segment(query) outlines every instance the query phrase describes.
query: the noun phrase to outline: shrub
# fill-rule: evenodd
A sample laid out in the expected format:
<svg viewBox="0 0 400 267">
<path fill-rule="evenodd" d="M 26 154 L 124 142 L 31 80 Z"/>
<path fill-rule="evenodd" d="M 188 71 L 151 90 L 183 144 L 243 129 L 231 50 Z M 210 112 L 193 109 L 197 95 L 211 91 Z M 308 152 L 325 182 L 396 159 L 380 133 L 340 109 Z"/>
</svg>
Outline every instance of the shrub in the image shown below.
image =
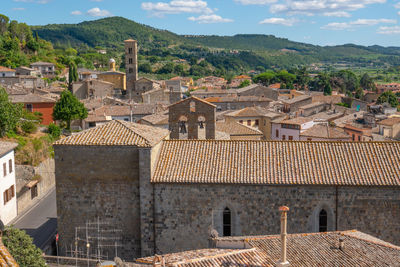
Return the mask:
<svg viewBox="0 0 400 267">
<path fill-rule="evenodd" d="M 41 139 L 37 138 L 36 138 L 32 140 L 33 147 L 36 152 L 38 152 L 41 148 L 42 150 L 43 144 L 43 143 Z"/>
<path fill-rule="evenodd" d="M 42 267 L 46 266 L 45 261 L 42 256 L 42 251 L 38 248 L 32 243 L 32 238 L 25 233 L 27 232 L 11 227 L 6 227 L 3 238 L 4 245 L 6 246 L 10 253 L 21 267 Z"/>
<path fill-rule="evenodd" d="M 21 124 L 21 128 L 24 132 L 28 134 L 36 132 L 37 128 L 37 126 L 34 122 L 30 121 L 23 121 Z"/>
<path fill-rule="evenodd" d="M 55 139 L 59 138 L 61 134 L 61 130 L 60 127 L 53 123 L 51 123 L 50 125 L 49 123 L 48 130 L 49 134 Z"/>
</svg>

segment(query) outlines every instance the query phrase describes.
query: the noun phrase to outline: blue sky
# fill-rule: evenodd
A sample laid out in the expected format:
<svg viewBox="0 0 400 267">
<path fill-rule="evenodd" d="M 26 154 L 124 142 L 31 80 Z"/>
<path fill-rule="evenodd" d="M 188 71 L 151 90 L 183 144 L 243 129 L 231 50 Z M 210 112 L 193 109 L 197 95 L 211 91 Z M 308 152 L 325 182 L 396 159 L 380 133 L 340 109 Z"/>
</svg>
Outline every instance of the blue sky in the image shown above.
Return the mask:
<svg viewBox="0 0 400 267">
<path fill-rule="evenodd" d="M 171 0 L 146 1 L 134 0 L 1 0 L 0 13 L 8 16 L 13 19 L 33 25 L 40 25 L 56 23 L 76 23 L 111 16 L 121 16 L 157 28 L 166 29 L 179 34 L 226 35 L 232 35 L 240 33 L 270 34 L 296 41 L 322 45 L 333 45 L 349 43 L 364 45 L 400 46 L 400 1 L 386 0 Z"/>
</svg>

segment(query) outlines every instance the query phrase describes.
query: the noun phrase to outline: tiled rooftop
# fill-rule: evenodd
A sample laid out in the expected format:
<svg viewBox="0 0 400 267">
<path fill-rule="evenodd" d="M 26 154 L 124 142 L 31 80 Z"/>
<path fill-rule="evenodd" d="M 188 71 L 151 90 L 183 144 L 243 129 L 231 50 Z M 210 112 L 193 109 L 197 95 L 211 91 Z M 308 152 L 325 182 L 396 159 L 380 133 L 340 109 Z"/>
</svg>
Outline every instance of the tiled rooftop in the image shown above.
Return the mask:
<svg viewBox="0 0 400 267">
<path fill-rule="evenodd" d="M 2 242 L 1 237 L 0 238 L 0 266 L 3 267 L 16 267 L 20 266 L 18 264 L 9 252 Z"/>
<path fill-rule="evenodd" d="M 255 135 L 260 136 L 258 135 L 263 135 L 261 131 L 255 128 L 247 126 L 237 122 L 217 122 L 216 125 L 216 130 L 219 131 L 227 133 L 231 135 L 237 136 L 246 135 Z"/>
<path fill-rule="evenodd" d="M 287 237 L 287 258 L 291 266 L 385 266 L 400 266 L 400 247 L 395 246 L 372 237 L 363 233 L 355 231 L 344 231 L 342 232 L 314 233 L 308 234 L 289 234 Z M 251 238 L 246 240 L 250 245 L 266 253 L 275 262 L 279 262 L 281 243 L 279 234 L 274 236 L 270 236 L 258 238 Z M 339 249 L 339 238 L 344 238 L 344 245 L 343 249 Z"/>
<path fill-rule="evenodd" d="M 400 124 L 400 117 L 392 117 L 394 118 L 389 118 L 381 121 L 379 122 L 378 123 L 378 124 L 388 126 L 392 126 L 396 124 Z"/>
<path fill-rule="evenodd" d="M 18 145 L 17 143 L 9 142 L 0 141 L 0 157 L 17 147 Z"/>
<path fill-rule="evenodd" d="M 200 183 L 223 184 L 276 184 L 299 185 L 343 185 L 380 186 L 400 186 L 400 142 L 339 142 L 289 141 L 252 141 L 180 140 L 166 140 L 163 144 L 154 174 L 151 181 L 155 183 Z"/>
<path fill-rule="evenodd" d="M 159 142 L 169 135 L 169 131 L 167 130 L 155 127 L 143 125 L 135 123 L 113 120 L 103 125 L 89 129 L 62 139 L 54 143 L 54 145 L 96 145 L 113 146 L 111 145 L 120 146 L 128 146 L 151 147 Z"/>
<path fill-rule="evenodd" d="M 242 109 L 233 111 L 227 114 L 226 115 L 226 116 L 235 117 L 257 117 L 265 115 L 263 114 L 267 114 L 271 113 L 271 112 L 264 108 L 260 107 L 247 107 Z M 277 115 L 279 115 L 278 113 Z"/>
<path fill-rule="evenodd" d="M 303 136 L 330 139 L 349 139 L 350 137 L 349 135 L 340 128 L 331 127 L 326 125 L 327 124 L 317 124 L 312 127 L 306 130 L 299 135 Z"/>
<path fill-rule="evenodd" d="M 292 104 L 302 101 L 309 99 L 311 99 L 311 96 L 305 95 L 300 95 L 302 96 L 297 96 L 288 100 L 283 100 L 284 103 L 288 104 Z"/>
<path fill-rule="evenodd" d="M 48 97 L 37 94 L 26 94 L 24 95 L 11 95 L 9 96 L 11 100 L 12 103 L 54 103 L 57 101 L 49 96 L 50 97 Z"/>
</svg>

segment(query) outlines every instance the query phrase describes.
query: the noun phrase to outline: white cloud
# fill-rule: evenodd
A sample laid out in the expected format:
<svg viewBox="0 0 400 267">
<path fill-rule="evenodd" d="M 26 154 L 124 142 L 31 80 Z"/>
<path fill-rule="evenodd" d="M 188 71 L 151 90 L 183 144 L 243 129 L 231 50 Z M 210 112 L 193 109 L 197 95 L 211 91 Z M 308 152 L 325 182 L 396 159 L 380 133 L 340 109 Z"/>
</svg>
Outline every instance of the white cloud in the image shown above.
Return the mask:
<svg viewBox="0 0 400 267">
<path fill-rule="evenodd" d="M 364 8 L 368 5 L 373 4 L 385 3 L 387 0 L 284 0 L 276 4 L 271 5 L 270 10 L 273 13 L 298 14 L 302 14 L 311 16 L 319 14 L 322 15 L 326 14 L 331 15 L 336 13 L 341 16 L 347 12 L 353 11 Z"/>
<path fill-rule="evenodd" d="M 215 14 L 210 14 L 212 15 L 201 15 L 198 17 L 193 17 L 193 16 L 188 18 L 189 20 L 199 22 L 197 23 L 203 24 L 218 23 L 222 23 L 233 22 L 233 20 L 232 19 L 222 18 L 222 17 Z"/>
<path fill-rule="evenodd" d="M 382 26 L 381 28 L 380 26 L 377 32 L 379 34 L 386 34 L 390 35 L 395 34 L 400 34 L 400 26 Z"/>
<path fill-rule="evenodd" d="M 324 16 L 333 17 L 348 17 L 352 16 L 347 12 L 341 11 L 337 11 L 335 12 L 327 12 L 323 13 Z"/>
<path fill-rule="evenodd" d="M 78 10 L 74 11 L 73 12 L 72 10 L 71 15 L 82 15 L 82 12 Z"/>
<path fill-rule="evenodd" d="M 96 7 L 94 8 L 93 8 L 87 11 L 87 15 L 95 17 L 107 17 L 112 16 L 112 13 L 107 10 L 101 10 L 100 8 Z"/>
<path fill-rule="evenodd" d="M 400 2 L 399 2 L 394 5 L 394 6 L 396 9 L 400 9 Z"/>
<path fill-rule="evenodd" d="M 235 0 L 235 2 L 242 3 L 240 4 L 247 5 L 265 5 L 277 2 L 277 0 Z"/>
<path fill-rule="evenodd" d="M 276 18 L 268 18 L 261 21 L 260 20 L 259 24 L 271 24 L 287 26 L 293 26 L 294 23 L 298 21 L 296 19 Z"/>
<path fill-rule="evenodd" d="M 18 11 L 22 11 L 27 9 L 20 7 L 16 8 L 14 8 L 11 10 Z"/>
<path fill-rule="evenodd" d="M 358 20 L 347 22 L 340 22 L 342 23 L 336 22 L 330 23 L 321 27 L 321 29 L 336 30 L 354 30 L 355 27 L 364 26 L 371 26 L 381 24 L 393 24 L 397 23 L 397 20 L 391 19 L 358 19 Z"/>
<path fill-rule="evenodd" d="M 149 2 L 145 2 L 141 4 L 142 9 L 150 12 L 156 16 L 162 16 L 166 14 L 194 13 L 199 14 L 211 14 L 214 12 L 208 6 L 207 2 L 200 0 L 173 0 L 168 3 L 164 2 L 159 2 L 155 3 Z"/>
</svg>

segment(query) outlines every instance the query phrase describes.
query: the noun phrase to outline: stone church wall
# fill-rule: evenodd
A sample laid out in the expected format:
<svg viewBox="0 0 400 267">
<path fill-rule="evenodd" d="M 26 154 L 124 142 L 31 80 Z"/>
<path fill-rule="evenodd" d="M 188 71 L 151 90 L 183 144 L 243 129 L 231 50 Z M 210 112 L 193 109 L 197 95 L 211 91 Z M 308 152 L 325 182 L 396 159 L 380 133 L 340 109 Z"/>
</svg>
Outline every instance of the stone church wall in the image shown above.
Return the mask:
<svg viewBox="0 0 400 267">
<path fill-rule="evenodd" d="M 87 221 L 95 221 L 98 217 L 101 223 L 109 223 L 109 227 L 104 226 L 107 230 L 118 229 L 123 231 L 113 235 L 123 238 L 119 243 L 123 246 L 118 248 L 118 256 L 128 260 L 140 256 L 140 214 L 139 191 L 139 154 L 137 148 L 120 146 L 55 146 L 56 186 L 57 197 L 58 229 L 60 240 L 60 253 L 65 254 L 66 249 L 70 250 L 71 245 L 74 247 L 75 227 L 84 227 Z M 114 258 L 114 246 L 105 251 L 109 258 Z M 86 250 L 85 242 L 79 242 L 80 249 Z M 85 238 L 84 231 L 79 232 L 80 237 Z M 91 248 L 94 252 L 96 245 L 92 243 Z"/>
<path fill-rule="evenodd" d="M 156 246 L 155 253 L 165 253 L 209 247 L 208 242 L 209 231 L 212 227 L 222 234 L 222 212 L 227 207 L 232 211 L 232 235 L 256 235 L 279 234 L 280 228 L 279 206 L 286 205 L 290 207 L 290 211 L 288 215 L 288 233 L 314 232 L 318 230 L 320 209 L 326 209 L 328 216 L 328 231 L 356 229 L 395 244 L 399 245 L 400 235 L 399 227 L 400 217 L 400 188 L 344 187 L 339 187 L 336 193 L 336 187 L 328 186 L 282 186 L 228 185 L 190 185 L 168 184 L 155 184 L 155 219 L 156 229 L 155 242 Z"/>
</svg>

